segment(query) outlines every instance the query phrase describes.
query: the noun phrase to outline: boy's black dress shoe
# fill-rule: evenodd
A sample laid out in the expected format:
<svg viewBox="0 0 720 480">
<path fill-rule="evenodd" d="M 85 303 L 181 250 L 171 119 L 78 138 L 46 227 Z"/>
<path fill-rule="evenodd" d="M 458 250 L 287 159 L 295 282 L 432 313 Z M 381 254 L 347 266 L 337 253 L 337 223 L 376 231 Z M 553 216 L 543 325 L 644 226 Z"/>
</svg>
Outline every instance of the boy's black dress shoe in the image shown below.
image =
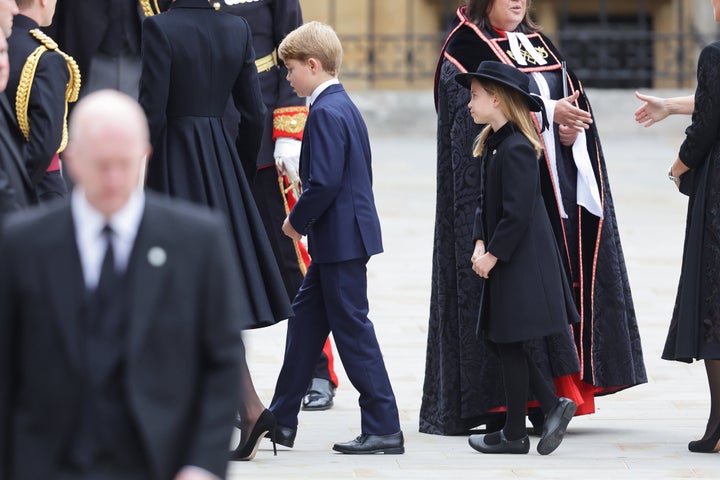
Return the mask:
<svg viewBox="0 0 720 480">
<path fill-rule="evenodd" d="M 554 408 L 546 417 L 543 428 L 543 434 L 537 446 L 538 453 L 542 455 L 547 455 L 553 452 L 559 446 L 563 439 L 568 424 L 576 412 L 577 406 L 573 401 L 567 398 L 561 397 Z"/>
<path fill-rule="evenodd" d="M 500 429 L 500 443 L 496 444 L 489 444 L 485 443 L 485 439 L 486 435 L 471 435 L 468 440 L 469 445 L 474 449 L 482 453 L 503 454 L 501 453 L 516 454 L 528 454 L 530 446 L 529 437 L 527 436 L 517 440 L 507 440 L 503 431 Z"/>
<path fill-rule="evenodd" d="M 276 425 L 273 431 L 266 434 L 265 437 L 271 439 L 277 444 L 284 446 L 288 448 L 293 448 L 295 439 L 297 432 L 297 427 L 288 427 L 280 425 Z"/>
<path fill-rule="evenodd" d="M 388 454 L 404 454 L 404 438 L 401 430 L 400 432 L 389 435 L 372 435 L 362 434 L 350 442 L 338 443 L 334 443 L 333 450 L 346 454 L 375 454 L 379 453 Z"/>
<path fill-rule="evenodd" d="M 313 378 L 310 386 L 302 400 L 302 410 L 311 411 L 318 411 L 330 409 L 333 405 L 333 398 L 335 394 L 335 388 L 331 381 L 323 378 Z"/>
</svg>

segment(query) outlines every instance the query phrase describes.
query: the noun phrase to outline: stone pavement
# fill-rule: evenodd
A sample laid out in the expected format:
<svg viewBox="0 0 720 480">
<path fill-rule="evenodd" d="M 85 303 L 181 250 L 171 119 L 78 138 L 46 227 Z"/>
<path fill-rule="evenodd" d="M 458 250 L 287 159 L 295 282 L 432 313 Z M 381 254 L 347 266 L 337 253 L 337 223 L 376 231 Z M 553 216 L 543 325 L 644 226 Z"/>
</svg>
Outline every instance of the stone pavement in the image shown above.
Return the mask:
<svg viewBox="0 0 720 480">
<path fill-rule="evenodd" d="M 348 382 L 338 358 L 337 370 L 341 381 L 333 409 L 325 412 L 302 412 L 295 449 L 280 448 L 275 458 L 269 441 L 264 441 L 254 461 L 231 464 L 230 479 L 317 479 L 384 478 L 412 479 L 497 478 L 649 479 L 668 478 L 720 478 L 720 455 L 689 454 L 685 445 L 703 433 L 709 405 L 703 365 L 661 361 L 660 356 L 674 300 L 681 257 L 686 201 L 666 179 L 667 168 L 675 156 L 689 118 L 674 118 L 647 130 L 635 124 L 631 113 L 639 104 L 629 91 L 593 91 L 589 94 L 598 117 L 642 339 L 649 383 L 596 400 L 597 413 L 573 419 L 563 445 L 549 457 L 536 454 L 537 437 L 531 437 L 532 451 L 526 456 L 481 455 L 469 448 L 466 437 L 443 437 L 418 433 L 418 415 L 422 390 L 427 328 L 435 197 L 435 137 L 432 93 L 421 92 L 353 94 L 369 123 L 374 154 L 375 192 L 384 233 L 385 253 L 373 258 L 369 265 L 369 294 L 371 313 L 397 397 L 406 444 L 405 456 L 347 456 L 331 452 L 333 442 L 350 440 L 359 434 L 359 411 L 356 392 Z M 247 334 L 248 360 L 261 398 L 269 404 L 283 355 L 285 326 L 281 324 Z"/>
</svg>

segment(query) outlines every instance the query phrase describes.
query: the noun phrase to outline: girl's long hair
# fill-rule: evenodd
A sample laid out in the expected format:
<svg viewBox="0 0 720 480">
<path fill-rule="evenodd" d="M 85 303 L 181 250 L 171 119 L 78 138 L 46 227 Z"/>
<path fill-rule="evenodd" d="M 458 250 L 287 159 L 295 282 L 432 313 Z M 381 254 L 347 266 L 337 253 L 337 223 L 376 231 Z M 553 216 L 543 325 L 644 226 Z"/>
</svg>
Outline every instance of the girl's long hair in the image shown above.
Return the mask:
<svg viewBox="0 0 720 480">
<path fill-rule="evenodd" d="M 539 159 L 543 152 L 542 142 L 541 143 L 524 96 L 515 90 L 493 81 L 482 79 L 476 79 L 484 90 L 489 94 L 498 96 L 501 110 L 507 119 L 515 124 L 532 145 Z M 473 156 L 480 156 L 484 150 L 487 138 L 492 132 L 492 127 L 488 124 L 483 129 L 473 143 Z"/>
</svg>

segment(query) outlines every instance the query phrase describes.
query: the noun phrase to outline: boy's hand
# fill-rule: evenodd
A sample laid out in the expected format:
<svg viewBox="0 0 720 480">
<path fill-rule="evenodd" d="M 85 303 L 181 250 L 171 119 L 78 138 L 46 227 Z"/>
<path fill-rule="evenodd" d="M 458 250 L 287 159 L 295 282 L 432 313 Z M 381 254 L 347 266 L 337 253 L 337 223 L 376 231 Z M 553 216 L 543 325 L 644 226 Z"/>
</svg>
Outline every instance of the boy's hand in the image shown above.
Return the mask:
<svg viewBox="0 0 720 480">
<path fill-rule="evenodd" d="M 297 232 L 289 221 L 287 216 L 283 223 L 282 228 L 283 233 L 294 240 L 297 241 L 301 240 L 302 236 L 299 232 Z"/>
<path fill-rule="evenodd" d="M 481 277 L 486 279 L 489 278 L 489 274 L 496 264 L 498 260 L 495 256 L 488 252 L 476 258 L 473 262 L 473 271 Z"/>
</svg>

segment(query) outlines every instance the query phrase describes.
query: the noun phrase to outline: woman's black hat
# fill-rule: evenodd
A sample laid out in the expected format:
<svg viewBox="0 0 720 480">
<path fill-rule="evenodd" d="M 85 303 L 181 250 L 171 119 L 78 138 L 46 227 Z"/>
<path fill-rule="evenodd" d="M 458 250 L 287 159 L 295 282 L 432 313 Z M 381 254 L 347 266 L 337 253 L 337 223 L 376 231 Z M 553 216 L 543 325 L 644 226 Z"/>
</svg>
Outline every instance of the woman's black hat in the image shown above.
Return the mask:
<svg viewBox="0 0 720 480">
<path fill-rule="evenodd" d="M 544 105 L 540 97 L 529 92 L 529 76 L 516 68 L 497 61 L 482 61 L 474 73 L 463 73 L 455 75 L 455 80 L 464 87 L 470 88 L 473 79 L 486 79 L 499 83 L 516 91 L 523 95 L 530 110 L 538 112 L 542 111 L 544 117 Z"/>
</svg>

